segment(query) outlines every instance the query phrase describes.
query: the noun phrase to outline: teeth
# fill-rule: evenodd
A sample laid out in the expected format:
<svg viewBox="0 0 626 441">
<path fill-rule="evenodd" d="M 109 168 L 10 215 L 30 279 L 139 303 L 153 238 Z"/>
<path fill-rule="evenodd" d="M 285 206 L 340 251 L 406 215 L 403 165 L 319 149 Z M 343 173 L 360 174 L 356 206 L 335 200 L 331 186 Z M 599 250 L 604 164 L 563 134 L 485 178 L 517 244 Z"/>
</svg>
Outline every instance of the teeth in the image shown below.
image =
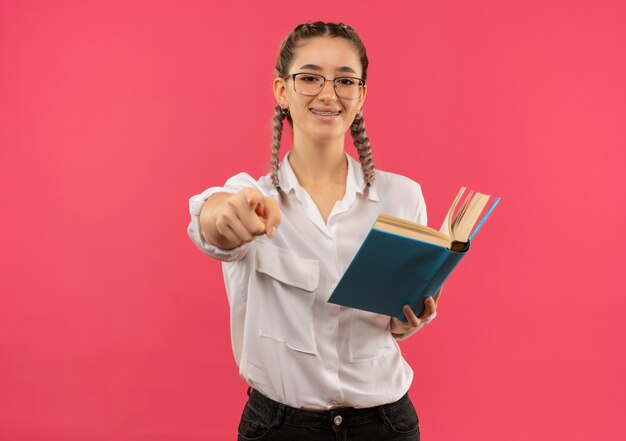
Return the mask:
<svg viewBox="0 0 626 441">
<path fill-rule="evenodd" d="M 340 113 L 338 112 L 328 112 L 318 111 L 311 109 L 312 112 L 319 115 L 326 116 L 337 115 Z"/>
</svg>

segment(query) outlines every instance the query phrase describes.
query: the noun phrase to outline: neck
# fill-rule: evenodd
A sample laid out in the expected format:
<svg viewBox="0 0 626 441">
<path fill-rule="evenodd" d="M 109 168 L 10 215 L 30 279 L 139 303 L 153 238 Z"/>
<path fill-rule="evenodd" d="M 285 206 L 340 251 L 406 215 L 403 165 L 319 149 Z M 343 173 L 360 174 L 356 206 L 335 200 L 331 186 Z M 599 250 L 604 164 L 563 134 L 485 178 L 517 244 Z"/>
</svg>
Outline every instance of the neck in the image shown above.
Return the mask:
<svg viewBox="0 0 626 441">
<path fill-rule="evenodd" d="M 330 143 L 298 143 L 295 138 L 289 156 L 289 162 L 301 186 L 305 187 L 313 185 L 332 183 L 344 184 L 346 178 L 348 166 L 344 151 L 343 137 Z"/>
</svg>

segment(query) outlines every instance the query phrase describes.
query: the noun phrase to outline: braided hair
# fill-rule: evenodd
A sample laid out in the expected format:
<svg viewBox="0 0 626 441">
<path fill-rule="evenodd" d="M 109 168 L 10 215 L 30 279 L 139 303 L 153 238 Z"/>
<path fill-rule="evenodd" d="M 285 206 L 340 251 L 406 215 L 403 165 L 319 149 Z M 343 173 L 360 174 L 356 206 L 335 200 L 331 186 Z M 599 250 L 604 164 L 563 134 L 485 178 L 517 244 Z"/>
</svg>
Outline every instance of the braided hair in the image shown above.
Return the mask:
<svg viewBox="0 0 626 441">
<path fill-rule="evenodd" d="M 368 60 L 365 48 L 359 36 L 353 28 L 342 23 L 337 23 L 316 21 L 300 24 L 289 34 L 281 44 L 274 71 L 276 76 L 285 77 L 294 59 L 296 45 L 301 41 L 316 37 L 339 37 L 347 39 L 354 45 L 358 53 L 362 68 L 362 80 L 366 80 L 367 74 Z M 374 168 L 369 139 L 366 132 L 362 109 L 356 115 L 350 128 L 353 141 L 358 153 L 365 184 L 364 193 L 367 195 L 374 180 Z M 293 128 L 293 121 L 288 111 L 284 111 L 280 105 L 276 105 L 272 122 L 273 135 L 272 140 L 271 177 L 273 184 L 281 194 L 278 172 L 280 143 L 283 129 L 283 120 L 286 119 Z"/>
</svg>

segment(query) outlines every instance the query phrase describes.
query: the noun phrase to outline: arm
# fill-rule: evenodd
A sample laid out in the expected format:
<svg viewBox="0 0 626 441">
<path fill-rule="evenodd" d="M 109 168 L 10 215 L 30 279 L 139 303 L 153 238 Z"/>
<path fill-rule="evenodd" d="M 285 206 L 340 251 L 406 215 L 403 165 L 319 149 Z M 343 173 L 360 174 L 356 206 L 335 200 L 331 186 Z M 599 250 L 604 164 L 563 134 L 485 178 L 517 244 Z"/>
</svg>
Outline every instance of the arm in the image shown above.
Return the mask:
<svg viewBox="0 0 626 441">
<path fill-rule="evenodd" d="M 391 332 L 395 339 L 399 341 L 406 339 L 411 336 L 433 320 L 437 315 L 436 310 L 439 297 L 443 288 L 443 286 L 434 297 L 427 297 L 424 301 L 425 309 L 421 316 L 417 317 L 409 305 L 403 306 L 403 311 L 409 322 L 403 322 L 394 317 L 391 320 Z M 427 210 L 423 193 L 420 185 L 415 217 L 416 222 L 423 225 L 427 225 Z"/>
</svg>

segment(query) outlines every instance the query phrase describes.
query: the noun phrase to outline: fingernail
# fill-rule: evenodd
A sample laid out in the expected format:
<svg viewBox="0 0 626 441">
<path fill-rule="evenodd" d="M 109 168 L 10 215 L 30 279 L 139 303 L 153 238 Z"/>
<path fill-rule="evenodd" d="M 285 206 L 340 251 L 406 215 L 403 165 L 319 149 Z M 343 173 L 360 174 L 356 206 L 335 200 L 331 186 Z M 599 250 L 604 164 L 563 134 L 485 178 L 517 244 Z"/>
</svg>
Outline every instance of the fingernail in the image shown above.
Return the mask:
<svg viewBox="0 0 626 441">
<path fill-rule="evenodd" d="M 271 239 L 273 238 L 276 232 L 277 228 L 275 226 L 271 226 L 268 233 L 268 237 Z"/>
</svg>

